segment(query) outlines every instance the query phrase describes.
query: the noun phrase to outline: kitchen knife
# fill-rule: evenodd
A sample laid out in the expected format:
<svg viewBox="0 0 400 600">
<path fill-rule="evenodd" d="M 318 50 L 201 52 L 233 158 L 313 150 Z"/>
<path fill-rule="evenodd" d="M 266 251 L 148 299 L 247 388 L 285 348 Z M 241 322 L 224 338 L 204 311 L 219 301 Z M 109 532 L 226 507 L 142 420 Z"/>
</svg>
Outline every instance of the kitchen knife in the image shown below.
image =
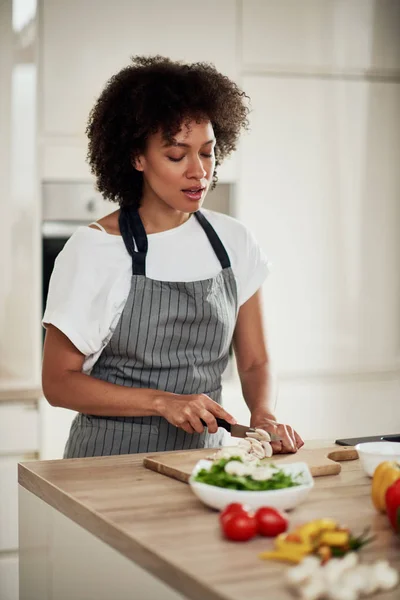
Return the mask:
<svg viewBox="0 0 400 600">
<path fill-rule="evenodd" d="M 227 430 L 233 437 L 242 438 L 247 438 L 246 433 L 255 433 L 255 429 L 248 426 L 238 424 L 232 425 L 225 420 L 220 418 L 216 418 L 218 426 L 223 428 Z M 282 438 L 276 434 L 268 432 L 272 441 L 282 441 Z M 201 419 L 202 424 L 207 427 L 206 422 Z"/>
</svg>

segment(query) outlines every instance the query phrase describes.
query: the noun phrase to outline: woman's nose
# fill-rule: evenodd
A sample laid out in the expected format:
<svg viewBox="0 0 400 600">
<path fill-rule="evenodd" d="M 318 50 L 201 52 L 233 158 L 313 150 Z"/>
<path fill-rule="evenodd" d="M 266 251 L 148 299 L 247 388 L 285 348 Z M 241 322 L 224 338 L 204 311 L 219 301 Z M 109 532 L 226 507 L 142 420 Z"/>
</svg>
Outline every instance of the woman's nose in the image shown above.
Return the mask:
<svg viewBox="0 0 400 600">
<path fill-rule="evenodd" d="M 207 172 L 200 158 L 196 158 L 191 161 L 188 167 L 187 172 L 187 176 L 190 178 L 195 178 L 200 180 L 201 179 L 205 177 Z"/>
</svg>

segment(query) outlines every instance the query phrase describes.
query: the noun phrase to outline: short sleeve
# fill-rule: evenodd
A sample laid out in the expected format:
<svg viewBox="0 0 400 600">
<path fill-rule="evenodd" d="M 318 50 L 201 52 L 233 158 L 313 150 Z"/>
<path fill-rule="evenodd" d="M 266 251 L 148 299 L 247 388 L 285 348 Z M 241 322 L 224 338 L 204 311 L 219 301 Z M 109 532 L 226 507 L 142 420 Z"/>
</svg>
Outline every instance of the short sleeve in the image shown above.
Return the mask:
<svg viewBox="0 0 400 600">
<path fill-rule="evenodd" d="M 270 264 L 264 252 L 251 232 L 245 229 L 245 238 L 244 249 L 239 258 L 237 269 L 237 275 L 239 282 L 239 307 L 243 304 L 260 289 L 267 277 L 270 271 Z"/>
<path fill-rule="evenodd" d="M 45 328 L 50 323 L 63 332 L 79 351 L 87 357 L 99 353 L 110 336 L 110 332 L 115 324 L 115 318 L 121 313 L 129 291 L 129 261 L 118 260 L 115 250 L 121 252 L 118 246 L 110 252 L 110 245 L 106 239 L 111 237 L 89 228 L 81 228 L 70 238 L 56 259 L 49 286 L 46 307 L 42 322 Z"/>
<path fill-rule="evenodd" d="M 258 291 L 264 282 L 268 275 L 270 270 L 270 264 L 262 248 L 250 230 L 240 221 L 230 216 L 212 211 L 203 210 L 215 228 L 228 253 L 237 284 L 238 300 L 238 305 L 241 306 L 253 295 Z"/>
</svg>

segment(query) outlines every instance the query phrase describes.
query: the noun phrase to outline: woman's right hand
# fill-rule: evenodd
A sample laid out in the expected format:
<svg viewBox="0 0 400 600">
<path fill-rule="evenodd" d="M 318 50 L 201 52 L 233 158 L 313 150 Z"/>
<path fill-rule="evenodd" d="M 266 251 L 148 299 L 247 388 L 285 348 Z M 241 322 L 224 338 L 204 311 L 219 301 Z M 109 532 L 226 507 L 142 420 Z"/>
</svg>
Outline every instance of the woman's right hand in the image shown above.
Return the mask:
<svg viewBox="0 0 400 600">
<path fill-rule="evenodd" d="M 218 429 L 216 417 L 224 419 L 231 424 L 236 424 L 237 422 L 233 417 L 216 402 L 205 394 L 198 394 L 184 395 L 167 393 L 159 396 L 156 401 L 156 405 L 159 413 L 163 417 L 171 424 L 182 429 L 186 432 L 191 434 L 196 432 L 201 433 L 205 430 L 201 420 L 206 423 L 209 433 L 216 433 Z"/>
</svg>

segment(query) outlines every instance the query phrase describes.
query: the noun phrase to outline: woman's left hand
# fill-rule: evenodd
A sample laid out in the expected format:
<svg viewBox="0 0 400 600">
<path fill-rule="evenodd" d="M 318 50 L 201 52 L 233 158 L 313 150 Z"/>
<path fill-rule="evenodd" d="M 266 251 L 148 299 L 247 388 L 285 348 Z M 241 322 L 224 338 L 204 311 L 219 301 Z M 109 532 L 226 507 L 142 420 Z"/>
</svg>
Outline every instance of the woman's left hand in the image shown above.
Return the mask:
<svg viewBox="0 0 400 600">
<path fill-rule="evenodd" d="M 277 434 L 283 440 L 280 442 L 271 442 L 272 449 L 274 454 L 281 453 L 294 453 L 305 444 L 304 442 L 298 433 L 289 425 L 278 423 L 273 415 L 269 413 L 262 413 L 253 413 L 251 419 L 250 426 L 254 428 L 259 428 L 271 433 Z"/>
</svg>

